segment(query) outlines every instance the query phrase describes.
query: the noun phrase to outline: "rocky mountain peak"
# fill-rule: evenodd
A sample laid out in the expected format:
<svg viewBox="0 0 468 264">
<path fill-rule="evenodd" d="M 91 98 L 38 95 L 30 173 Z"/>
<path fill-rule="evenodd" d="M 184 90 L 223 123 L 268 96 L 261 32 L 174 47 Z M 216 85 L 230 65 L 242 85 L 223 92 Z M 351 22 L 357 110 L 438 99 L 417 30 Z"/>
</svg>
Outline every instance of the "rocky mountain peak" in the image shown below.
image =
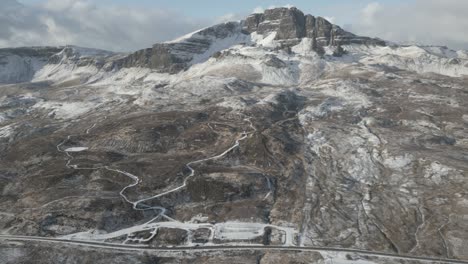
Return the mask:
<svg viewBox="0 0 468 264">
<path fill-rule="evenodd" d="M 117 68 L 126 67 L 146 67 L 163 72 L 177 73 L 195 64 L 206 60 L 217 52 L 235 45 L 252 42 L 251 34 L 255 33 L 266 37 L 273 33 L 277 34 L 274 40 L 283 47 L 292 47 L 298 44 L 305 38 L 311 39 L 311 48 L 319 52 L 326 46 L 337 46 L 350 44 L 385 45 L 384 41 L 367 37 L 360 37 L 344 30 L 323 18 L 305 14 L 295 7 L 289 8 L 284 7 L 265 10 L 265 12 L 253 14 L 240 22 L 232 22 L 224 23 L 203 29 L 169 42 L 155 44 L 152 48 L 140 50 L 113 63 Z"/>
<path fill-rule="evenodd" d="M 256 13 L 249 16 L 245 19 L 242 29 L 250 34 L 255 32 L 259 34 L 264 35 L 276 32 L 275 39 L 286 43 L 297 44 L 298 40 L 305 38 L 310 38 L 314 40 L 313 43 L 318 46 L 326 46 L 331 45 L 336 46 L 350 44 L 385 45 L 385 42 L 379 39 L 375 39 L 366 37 L 361 37 L 346 31 L 322 17 L 315 17 L 309 14 L 305 15 L 302 11 L 294 7 L 290 8 L 283 7 L 265 10 L 265 13 Z"/>
<path fill-rule="evenodd" d="M 276 31 L 277 33 L 276 39 L 292 39 L 305 37 L 306 33 L 305 24 L 305 17 L 302 11 L 296 8 L 276 8 L 267 10 L 263 13 L 255 13 L 246 18 L 244 26 L 244 29 L 249 33 L 257 32 L 259 34 L 264 34 Z"/>
<path fill-rule="evenodd" d="M 240 22 L 233 22 L 223 23 L 194 32 L 173 41 L 155 44 L 152 48 L 144 49 L 136 52 L 114 62 L 113 66 L 118 68 L 141 67 L 147 67 L 162 72 L 177 73 L 190 67 L 191 65 L 205 61 L 216 53 L 235 45 L 253 42 L 252 36 L 253 33 L 266 37 L 273 33 L 276 34 L 274 41 L 284 48 L 289 48 L 298 44 L 305 38 L 311 39 L 311 48 L 320 53 L 325 46 L 337 46 L 350 44 L 385 45 L 383 40 L 357 36 L 342 29 L 338 26 L 331 23 L 324 18 L 305 14 L 300 10 L 294 7 L 289 8 L 283 7 L 265 10 L 264 13 L 253 14 Z"/>
<path fill-rule="evenodd" d="M 31 67 L 29 62 L 24 65 L 22 57 L 41 57 L 38 65 L 51 64 L 55 65 L 66 64 L 72 64 L 78 66 L 89 66 L 108 71 L 126 68 L 146 68 L 163 73 L 176 74 L 188 69 L 193 65 L 202 63 L 219 53 L 237 46 L 254 46 L 261 50 L 266 47 L 270 48 L 291 50 L 300 43 L 300 50 L 315 51 L 322 55 L 325 51 L 324 47 L 329 46 L 340 47 L 341 45 L 360 44 L 371 46 L 385 46 L 385 42 L 381 40 L 367 37 L 361 37 L 346 31 L 323 18 L 304 13 L 295 7 L 289 8 L 283 7 L 266 10 L 262 13 L 253 14 L 241 21 L 223 23 L 202 29 L 168 42 L 158 43 L 149 48 L 140 50 L 127 54 L 117 54 L 100 50 L 81 48 L 73 46 L 61 47 L 51 54 L 43 51 L 39 52 L 33 49 L 15 49 L 12 55 L 8 50 L 0 50 L 0 63 L 9 64 L 13 61 L 18 65 L 26 69 L 27 74 L 18 76 L 9 72 L 2 77 L 5 81 L 20 80 L 28 80 L 32 78 L 37 67 Z M 282 63 L 273 63 L 278 66 Z M 1 56 L 4 52 L 6 56 Z"/>
</svg>

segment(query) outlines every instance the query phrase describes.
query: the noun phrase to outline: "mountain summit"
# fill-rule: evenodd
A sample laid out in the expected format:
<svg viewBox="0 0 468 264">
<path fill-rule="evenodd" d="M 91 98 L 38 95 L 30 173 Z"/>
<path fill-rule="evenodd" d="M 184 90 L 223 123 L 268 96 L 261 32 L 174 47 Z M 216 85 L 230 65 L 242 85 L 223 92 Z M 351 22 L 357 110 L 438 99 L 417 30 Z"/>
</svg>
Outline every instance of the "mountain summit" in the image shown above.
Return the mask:
<svg viewBox="0 0 468 264">
<path fill-rule="evenodd" d="M 118 66 L 129 67 L 147 67 L 166 72 L 174 73 L 186 68 L 194 62 L 198 62 L 231 45 L 242 43 L 256 42 L 259 36 L 268 37 L 277 42 L 279 48 L 289 48 L 300 43 L 304 39 L 311 40 L 307 43 L 311 49 L 322 52 L 324 46 L 336 46 L 352 44 L 359 44 L 384 46 L 386 42 L 379 39 L 358 36 L 346 31 L 323 18 L 305 14 L 295 7 L 289 8 L 284 7 L 280 8 L 267 9 L 264 13 L 256 13 L 239 22 L 229 22 L 204 29 L 168 43 L 156 44 L 150 49 L 141 50 L 134 53 L 118 62 Z"/>
<path fill-rule="evenodd" d="M 240 79 L 260 81 L 269 84 L 298 84 L 316 79 L 330 68 L 342 67 L 351 63 L 359 63 L 373 67 L 393 67 L 421 72 L 433 72 L 457 77 L 468 73 L 467 60 L 468 56 L 465 51 L 454 51 L 444 47 L 410 46 L 398 46 L 379 39 L 356 35 L 346 31 L 323 18 L 305 14 L 298 9 L 282 7 L 265 10 L 264 13 L 253 14 L 241 21 L 222 23 L 196 31 L 171 41 L 155 44 L 149 48 L 129 53 L 115 53 L 72 46 L 51 48 L 47 47 L 0 49 L 0 83 L 12 83 L 28 81 L 48 81 L 61 82 L 73 79 L 81 83 L 98 83 L 118 73 L 125 73 L 137 70 L 143 74 L 170 74 L 177 78 L 181 76 L 191 76 L 214 71 L 225 76 L 232 75 Z M 311 71 L 306 71 L 301 67 L 312 67 Z M 233 68 L 239 69 L 233 73 Z"/>
<path fill-rule="evenodd" d="M 360 37 L 344 30 L 338 26 L 331 23 L 323 17 L 315 17 L 310 14 L 306 15 L 301 11 L 295 7 L 289 8 L 284 7 L 282 8 L 267 9 L 264 13 L 258 13 L 248 16 L 243 22 L 243 29 L 248 33 L 267 34 L 276 33 L 275 39 L 283 41 L 290 45 L 298 44 L 298 41 L 304 38 L 309 38 L 313 40 L 313 44 L 317 46 L 326 46 L 330 45 L 334 46 L 352 44 L 381 45 L 385 45 L 384 41 L 378 39 L 374 39 L 366 37 Z"/>
</svg>

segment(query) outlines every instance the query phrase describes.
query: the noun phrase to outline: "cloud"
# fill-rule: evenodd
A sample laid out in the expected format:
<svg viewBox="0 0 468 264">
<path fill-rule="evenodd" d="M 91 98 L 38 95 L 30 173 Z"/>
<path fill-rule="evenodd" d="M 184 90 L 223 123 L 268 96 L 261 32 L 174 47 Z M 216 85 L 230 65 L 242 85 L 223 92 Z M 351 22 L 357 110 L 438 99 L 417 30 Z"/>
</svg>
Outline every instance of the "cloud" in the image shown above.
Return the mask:
<svg viewBox="0 0 468 264">
<path fill-rule="evenodd" d="M 63 45 L 69 44 L 120 51 L 129 51 L 149 47 L 154 43 L 172 39 L 205 26 L 211 25 L 214 21 L 188 18 L 182 14 L 172 11 L 157 9 L 130 8 L 121 6 L 97 5 L 88 0 L 48 0 L 43 4 L 32 6 L 21 5 L 16 0 L 0 0 L 0 47 L 22 46 Z"/>
<path fill-rule="evenodd" d="M 468 26 L 468 1 L 464 0 L 415 0 L 401 4 L 384 5 L 377 2 L 371 3 L 361 10 L 360 19 L 351 25 L 347 25 L 346 28 L 352 29 L 355 33 L 370 36 L 376 36 L 390 41 L 403 42 L 415 42 L 423 44 L 442 45 L 457 49 L 468 49 L 468 34 L 465 33 Z"/>
<path fill-rule="evenodd" d="M 381 4 L 377 2 L 372 2 L 374 3 L 369 3 L 362 11 L 362 22 L 367 25 L 372 25 L 376 19 L 376 17 L 378 14 L 378 13 L 382 11 L 382 6 Z"/>
<path fill-rule="evenodd" d="M 243 19 L 244 16 L 239 16 L 241 15 L 233 13 L 229 13 L 220 17 L 215 20 L 215 23 L 223 23 L 233 21 L 237 21 Z"/>
<path fill-rule="evenodd" d="M 272 9 L 280 7 L 291 8 L 297 7 L 294 5 L 290 4 L 286 4 L 284 5 L 279 5 L 281 6 L 275 5 L 270 5 L 266 8 L 262 7 L 264 6 L 259 6 L 255 7 L 252 13 L 265 13 L 263 12 L 267 9 Z"/>
<path fill-rule="evenodd" d="M 130 51 L 148 47 L 155 43 L 176 38 L 190 32 L 216 23 L 242 19 L 238 14 L 228 14 L 212 19 L 202 19 L 190 18 L 178 11 L 153 8 L 129 7 L 109 4 L 105 5 L 93 0 L 43 0 L 42 4 L 30 5 L 23 5 L 14 0 L 0 0 L 0 47 L 55 45 L 64 45 L 68 44 L 119 51 Z M 396 4 L 382 4 L 377 0 L 361 9 L 359 14 L 352 12 L 347 4 L 332 7 L 334 12 L 327 11 L 332 22 L 346 22 L 344 28 L 357 34 L 382 38 L 390 41 L 403 42 L 417 42 L 427 44 L 444 45 L 454 48 L 468 49 L 468 34 L 464 34 L 468 26 L 468 0 L 414 0 Z M 265 8 L 258 6 L 253 12 L 263 12 Z M 355 20 L 348 19 L 355 14 Z M 346 12 L 339 14 L 343 8 Z"/>
<path fill-rule="evenodd" d="M 323 17 L 331 23 L 335 24 L 336 22 L 336 18 L 332 16 L 332 17 L 327 16 Z"/>
<path fill-rule="evenodd" d="M 263 7 L 259 6 L 258 5 L 255 9 L 254 7 L 253 13 L 264 13 L 265 9 Z"/>
</svg>

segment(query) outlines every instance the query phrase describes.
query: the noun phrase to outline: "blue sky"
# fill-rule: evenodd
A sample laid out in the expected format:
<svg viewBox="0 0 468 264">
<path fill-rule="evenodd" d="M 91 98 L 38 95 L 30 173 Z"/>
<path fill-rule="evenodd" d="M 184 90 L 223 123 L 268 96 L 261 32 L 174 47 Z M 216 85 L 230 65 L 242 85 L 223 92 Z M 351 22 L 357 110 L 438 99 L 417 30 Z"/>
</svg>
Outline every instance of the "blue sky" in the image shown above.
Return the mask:
<svg viewBox="0 0 468 264">
<path fill-rule="evenodd" d="M 210 19 L 222 16 L 228 14 L 232 14 L 240 16 L 251 13 L 255 8 L 260 7 L 267 8 L 271 6 L 279 6 L 292 5 L 297 7 L 306 13 L 322 16 L 332 17 L 336 18 L 336 23 L 343 24 L 352 23 L 356 16 L 359 16 L 359 11 L 369 4 L 377 1 L 373 0 L 284 0 L 273 0 L 269 1 L 249 0 L 224 1 L 216 0 L 121 0 L 88 0 L 98 5 L 117 5 L 133 7 L 155 8 L 176 11 L 190 17 Z M 378 2 L 384 5 L 393 5 L 404 2 L 410 2 L 412 1 L 394 0 L 379 0 Z M 28 4 L 36 4 L 46 2 L 46 0 L 20 0 L 21 3 Z"/>
</svg>

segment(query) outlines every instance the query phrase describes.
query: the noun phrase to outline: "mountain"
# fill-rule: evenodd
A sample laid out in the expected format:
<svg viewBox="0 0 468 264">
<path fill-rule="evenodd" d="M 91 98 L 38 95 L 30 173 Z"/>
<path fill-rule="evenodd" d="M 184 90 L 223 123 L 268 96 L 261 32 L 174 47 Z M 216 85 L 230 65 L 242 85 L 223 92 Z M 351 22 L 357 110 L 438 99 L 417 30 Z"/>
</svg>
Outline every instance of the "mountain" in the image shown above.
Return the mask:
<svg viewBox="0 0 468 264">
<path fill-rule="evenodd" d="M 182 70 L 195 63 L 203 62 L 214 54 L 237 44 L 255 42 L 252 36 L 265 36 L 276 35 L 272 38 L 280 48 L 290 48 L 300 43 L 303 38 L 310 39 L 311 49 L 318 49 L 329 45 L 334 46 L 349 44 L 386 45 L 384 41 L 357 36 L 348 32 L 320 17 L 316 18 L 310 15 L 305 16 L 301 11 L 295 8 L 277 8 L 267 10 L 262 14 L 253 14 L 241 22 L 231 22 L 204 29 L 171 42 L 154 45 L 152 49 L 139 51 L 123 59 L 119 66 L 130 67 L 147 67 L 173 73 Z"/>
<path fill-rule="evenodd" d="M 307 55 L 314 51 L 320 55 L 341 55 L 335 50 L 343 50 L 342 46 L 349 46 L 347 50 L 346 62 L 362 63 L 376 65 L 378 64 L 421 72 L 432 72 L 452 76 L 460 76 L 468 73 L 468 53 L 464 51 L 454 51 L 444 47 L 405 46 L 391 45 L 380 39 L 358 36 L 346 31 L 322 18 L 304 14 L 296 8 L 277 8 L 267 10 L 261 14 L 253 14 L 239 22 L 228 22 L 203 29 L 169 42 L 155 44 L 152 48 L 144 49 L 128 54 L 117 54 L 101 51 L 95 54 L 89 49 L 74 47 L 0 49 L 0 59 L 2 70 L 0 74 L 0 83 L 11 83 L 42 80 L 55 80 L 57 75 L 59 82 L 63 76 L 56 73 L 63 64 L 75 66 L 85 82 L 89 79 L 96 80 L 115 72 L 127 69 L 144 68 L 156 73 L 185 74 L 192 66 L 209 63 L 209 59 L 228 52 L 240 53 L 244 50 L 254 47 L 266 57 L 282 51 L 299 55 Z M 71 52 L 89 58 L 95 57 L 96 61 L 89 60 L 81 61 L 58 60 L 57 56 Z M 325 56 L 323 62 L 329 65 L 339 64 L 336 59 Z M 63 70 L 70 71 L 68 66 Z M 31 50 L 29 55 L 25 50 Z M 49 72 L 52 68 L 56 72 Z M 308 59 L 304 58 L 301 63 Z M 59 54 L 53 56 L 54 52 Z"/>
<path fill-rule="evenodd" d="M 437 46 L 398 45 L 375 38 L 354 35 L 322 18 L 304 14 L 296 8 L 275 8 L 250 16 L 239 22 L 222 23 L 149 48 L 129 53 L 117 53 L 73 46 L 0 49 L 0 235 L 1 263 L 34 263 L 38 262 L 99 263 L 335 263 L 465 263 L 468 259 L 467 203 L 468 173 L 468 53 Z M 77 247 L 77 242 L 91 247 Z"/>
</svg>

